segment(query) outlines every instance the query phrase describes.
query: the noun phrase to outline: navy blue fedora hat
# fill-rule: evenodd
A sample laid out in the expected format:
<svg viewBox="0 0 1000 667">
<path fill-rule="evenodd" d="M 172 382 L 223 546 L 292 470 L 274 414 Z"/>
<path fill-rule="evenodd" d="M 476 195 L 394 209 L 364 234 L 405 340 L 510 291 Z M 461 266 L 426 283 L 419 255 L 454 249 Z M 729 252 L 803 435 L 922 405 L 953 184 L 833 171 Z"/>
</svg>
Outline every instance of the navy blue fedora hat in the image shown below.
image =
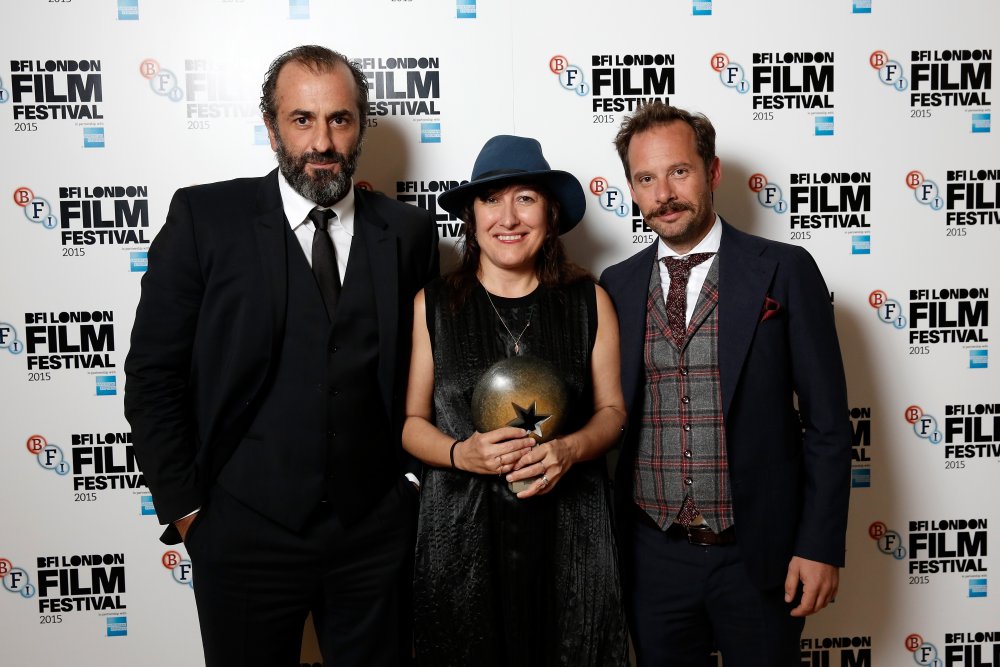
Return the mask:
<svg viewBox="0 0 1000 667">
<path fill-rule="evenodd" d="M 469 182 L 442 193 L 438 199 L 438 204 L 449 213 L 460 215 L 467 202 L 487 184 L 501 185 L 503 181 L 539 183 L 546 187 L 560 204 L 559 234 L 563 234 L 573 228 L 583 217 L 586 207 L 586 198 L 582 186 L 575 176 L 565 171 L 551 169 L 543 155 L 540 143 L 536 139 L 509 135 L 497 135 L 488 140 L 481 150 L 475 162 Z"/>
</svg>

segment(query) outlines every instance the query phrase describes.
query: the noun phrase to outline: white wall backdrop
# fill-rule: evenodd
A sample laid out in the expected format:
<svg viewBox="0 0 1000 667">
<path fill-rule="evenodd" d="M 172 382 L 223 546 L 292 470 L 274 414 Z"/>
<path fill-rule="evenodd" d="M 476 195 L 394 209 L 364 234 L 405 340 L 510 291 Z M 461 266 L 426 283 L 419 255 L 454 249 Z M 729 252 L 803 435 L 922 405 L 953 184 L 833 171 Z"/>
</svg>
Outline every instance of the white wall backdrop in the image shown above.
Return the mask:
<svg viewBox="0 0 1000 667">
<path fill-rule="evenodd" d="M 585 221 L 565 238 L 572 255 L 596 273 L 654 240 L 629 200 L 626 180 L 610 142 L 626 112 L 653 98 L 706 113 L 716 124 L 724 174 L 716 208 L 745 231 L 804 246 L 815 256 L 829 284 L 847 367 L 855 447 L 848 561 L 837 603 L 806 623 L 803 666 L 1000 665 L 1000 596 L 990 572 L 1000 569 L 1000 358 L 990 359 L 1000 293 L 1000 146 L 991 127 L 994 51 L 1000 57 L 1000 4 L 974 1 L 806 0 L 537 1 L 513 0 L 24 0 L 4 5 L 0 53 L 0 227 L 0 406 L 0 663 L 15 666 L 52 663 L 150 666 L 201 664 L 201 654 L 186 551 L 164 548 L 122 412 L 123 364 L 147 248 L 162 224 L 172 191 L 184 185 L 266 173 L 275 165 L 257 109 L 260 82 L 271 58 L 294 45 L 318 42 L 360 60 L 371 81 L 374 110 L 357 179 L 386 194 L 437 211 L 444 251 L 451 247 L 459 226 L 436 206 L 436 194 L 467 178 L 479 146 L 495 133 L 537 136 L 553 166 L 571 171 L 593 192 Z"/>
</svg>

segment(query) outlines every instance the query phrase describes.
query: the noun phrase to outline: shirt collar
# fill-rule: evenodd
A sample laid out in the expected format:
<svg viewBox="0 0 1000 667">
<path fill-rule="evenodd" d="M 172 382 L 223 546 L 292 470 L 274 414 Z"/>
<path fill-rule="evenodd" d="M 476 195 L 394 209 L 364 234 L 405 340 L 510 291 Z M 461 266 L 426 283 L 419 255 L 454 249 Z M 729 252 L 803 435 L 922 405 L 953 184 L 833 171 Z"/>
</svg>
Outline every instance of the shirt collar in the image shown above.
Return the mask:
<svg viewBox="0 0 1000 667">
<path fill-rule="evenodd" d="M 718 253 L 721 244 L 722 228 L 721 219 L 717 213 L 714 222 L 707 235 L 687 254 L 696 253 Z M 658 243 L 657 259 L 659 260 L 665 257 L 681 257 L 671 249 L 660 239 Z"/>
<path fill-rule="evenodd" d="M 300 226 L 308 222 L 308 213 L 318 205 L 303 196 L 295 190 L 279 170 L 279 191 L 282 199 L 283 209 L 287 219 L 293 232 Z M 349 235 L 353 236 L 354 230 L 355 198 L 352 181 L 352 186 L 341 200 L 329 207 L 320 207 L 332 209 L 337 216 L 335 224 L 339 223 Z"/>
</svg>

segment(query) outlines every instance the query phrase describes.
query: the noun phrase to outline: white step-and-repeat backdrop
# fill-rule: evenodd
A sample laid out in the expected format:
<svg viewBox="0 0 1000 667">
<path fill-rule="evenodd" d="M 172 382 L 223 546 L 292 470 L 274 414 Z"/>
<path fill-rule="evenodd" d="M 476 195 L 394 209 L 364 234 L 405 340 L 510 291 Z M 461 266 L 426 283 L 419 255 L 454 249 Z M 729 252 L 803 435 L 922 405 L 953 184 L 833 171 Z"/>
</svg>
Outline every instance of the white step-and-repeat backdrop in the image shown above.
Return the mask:
<svg viewBox="0 0 1000 667">
<path fill-rule="evenodd" d="M 479 147 L 495 133 L 537 136 L 553 166 L 572 171 L 591 192 L 585 222 L 565 238 L 573 257 L 597 273 L 654 240 L 633 205 L 611 141 L 624 115 L 653 98 L 706 113 L 716 124 L 724 174 L 716 208 L 745 231 L 801 245 L 814 255 L 828 280 L 847 366 L 854 445 L 848 562 L 837 603 L 809 621 L 802 639 L 803 667 L 1000 666 L 1000 592 L 991 573 L 1000 570 L 1000 359 L 990 355 L 1000 300 L 1000 145 L 991 127 L 994 51 L 1000 58 L 1000 6 L 993 2 L 909 0 L 672 0 L 663 2 L 431 0 L 22 0 L 4 5 L 0 63 L 2 290 L 0 302 L 0 575 L 0 664 L 194 665 L 202 661 L 186 551 L 164 547 L 122 412 L 123 364 L 148 246 L 162 224 L 172 192 L 184 185 L 265 173 L 275 165 L 257 107 L 262 76 L 272 57 L 297 44 L 321 43 L 357 59 L 371 82 L 372 115 L 358 180 L 387 195 L 436 212 L 446 257 L 461 224 L 435 206 L 438 194 L 467 178 Z"/>
</svg>

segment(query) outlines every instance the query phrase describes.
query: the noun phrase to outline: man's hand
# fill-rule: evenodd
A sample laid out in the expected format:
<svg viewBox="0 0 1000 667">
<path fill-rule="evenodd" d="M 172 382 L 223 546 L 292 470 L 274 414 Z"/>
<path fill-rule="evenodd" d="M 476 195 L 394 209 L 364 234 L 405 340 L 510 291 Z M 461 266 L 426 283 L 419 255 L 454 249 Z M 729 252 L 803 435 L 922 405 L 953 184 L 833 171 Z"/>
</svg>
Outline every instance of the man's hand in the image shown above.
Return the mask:
<svg viewBox="0 0 1000 667">
<path fill-rule="evenodd" d="M 789 604 L 794 598 L 800 582 L 802 586 L 802 597 L 799 605 L 791 611 L 791 615 L 797 617 L 803 617 L 816 613 L 835 600 L 839 582 L 839 568 L 828 564 L 795 556 L 790 560 L 784 588 L 785 592 L 784 601 Z"/>
<path fill-rule="evenodd" d="M 187 516 L 173 522 L 181 537 L 182 541 L 186 542 L 186 538 L 188 530 L 198 514 L 198 512 L 195 512 Z"/>
</svg>

